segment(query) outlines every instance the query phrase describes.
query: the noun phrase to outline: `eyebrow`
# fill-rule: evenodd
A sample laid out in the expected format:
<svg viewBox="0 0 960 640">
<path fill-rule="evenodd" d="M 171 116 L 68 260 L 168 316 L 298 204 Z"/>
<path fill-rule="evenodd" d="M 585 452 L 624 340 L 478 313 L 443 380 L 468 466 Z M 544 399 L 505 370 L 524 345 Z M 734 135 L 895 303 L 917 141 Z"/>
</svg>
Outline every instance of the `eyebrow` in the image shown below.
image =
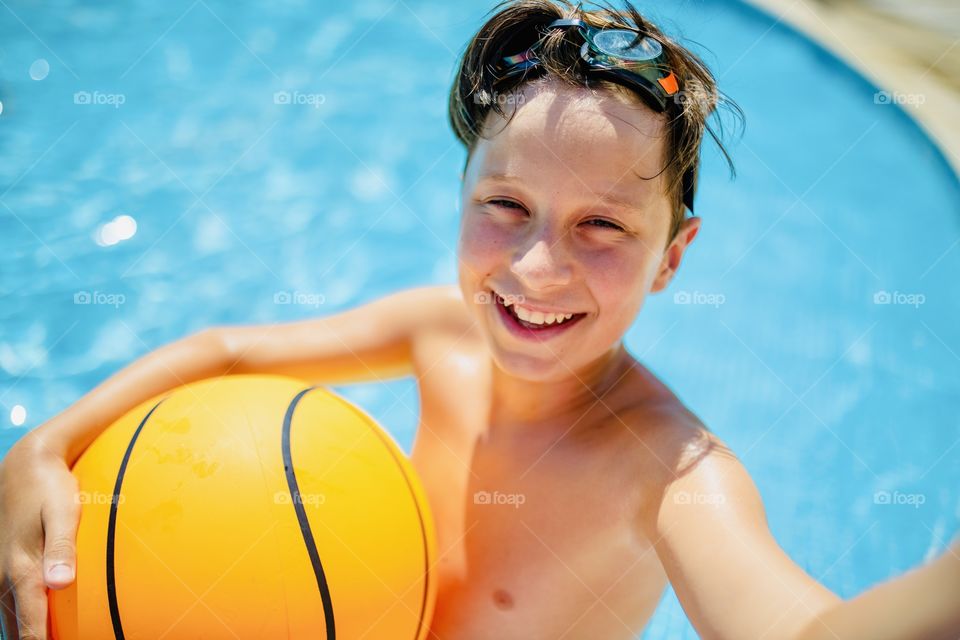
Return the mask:
<svg viewBox="0 0 960 640">
<path fill-rule="evenodd" d="M 632 212 L 642 212 L 641 207 L 636 203 L 630 201 L 615 194 L 607 193 L 593 195 L 598 200 Z M 492 173 L 479 176 L 477 180 L 478 184 L 484 181 L 497 181 L 517 183 L 521 183 L 525 182 L 518 176 L 505 173 Z"/>
</svg>

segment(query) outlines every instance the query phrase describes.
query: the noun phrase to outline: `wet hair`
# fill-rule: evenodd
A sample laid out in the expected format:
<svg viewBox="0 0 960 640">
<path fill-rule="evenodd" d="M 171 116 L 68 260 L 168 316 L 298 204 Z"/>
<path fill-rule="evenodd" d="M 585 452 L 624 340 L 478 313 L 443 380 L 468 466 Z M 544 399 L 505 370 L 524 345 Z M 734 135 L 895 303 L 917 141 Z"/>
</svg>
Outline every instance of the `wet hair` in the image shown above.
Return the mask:
<svg viewBox="0 0 960 640">
<path fill-rule="evenodd" d="M 506 95 L 516 95 L 525 85 L 554 79 L 576 87 L 599 87 L 638 104 L 646 104 L 639 94 L 609 80 L 588 79 L 580 62 L 579 51 L 582 39 L 577 29 L 554 29 L 547 33 L 546 26 L 557 18 L 578 18 L 592 27 L 627 29 L 659 41 L 666 57 L 666 64 L 678 78 L 680 90 L 666 110 L 667 143 L 665 165 L 656 176 L 665 173 L 666 193 L 671 205 L 671 221 L 667 243 L 675 237 L 685 217 L 684 195 L 685 187 L 695 191 L 700 160 L 700 148 L 705 132 L 716 142 L 730 169 L 731 177 L 735 176 L 734 164 L 722 141 L 723 125 L 719 117 L 717 131 L 707 122 L 720 104 L 726 106 L 740 125 L 744 115 L 736 104 L 718 91 L 716 79 L 699 57 L 666 35 L 646 18 L 627 0 L 622 11 L 607 4 L 589 12 L 565 0 L 504 0 L 491 9 L 492 15 L 468 43 L 460 59 L 459 68 L 450 92 L 448 116 L 455 134 L 467 149 L 467 164 L 479 138 L 484 138 L 484 125 L 489 114 L 494 112 L 510 121 L 515 111 L 505 114 L 502 103 L 512 104 L 518 100 L 501 100 Z M 505 57 L 524 52 L 537 41 L 541 41 L 537 57 L 543 72 L 536 74 L 523 74 L 512 80 L 501 81 L 498 64 Z"/>
</svg>

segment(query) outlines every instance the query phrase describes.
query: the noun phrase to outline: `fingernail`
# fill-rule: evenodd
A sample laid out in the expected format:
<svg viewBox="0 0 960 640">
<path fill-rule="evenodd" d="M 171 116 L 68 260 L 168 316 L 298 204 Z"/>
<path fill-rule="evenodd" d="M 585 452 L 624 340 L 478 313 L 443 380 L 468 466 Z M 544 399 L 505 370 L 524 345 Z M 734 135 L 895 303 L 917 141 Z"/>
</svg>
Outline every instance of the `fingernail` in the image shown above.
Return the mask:
<svg viewBox="0 0 960 640">
<path fill-rule="evenodd" d="M 72 579 L 73 573 L 70 567 L 64 564 L 56 564 L 51 567 L 48 572 L 48 575 L 51 580 L 59 581 Z"/>
</svg>

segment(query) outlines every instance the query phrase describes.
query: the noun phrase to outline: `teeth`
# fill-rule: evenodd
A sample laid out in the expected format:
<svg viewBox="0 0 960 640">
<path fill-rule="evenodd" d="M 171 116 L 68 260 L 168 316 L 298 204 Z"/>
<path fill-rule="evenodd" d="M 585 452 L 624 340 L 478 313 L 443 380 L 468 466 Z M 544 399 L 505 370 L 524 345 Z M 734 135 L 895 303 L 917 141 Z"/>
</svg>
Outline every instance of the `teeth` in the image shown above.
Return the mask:
<svg viewBox="0 0 960 640">
<path fill-rule="evenodd" d="M 504 298 L 501 296 L 504 306 L 508 307 L 512 306 L 518 318 L 529 323 L 543 325 L 559 324 L 573 317 L 573 314 L 560 314 L 551 312 L 546 314 L 542 312 L 529 310 L 520 305 L 515 303 L 513 299 Z"/>
</svg>

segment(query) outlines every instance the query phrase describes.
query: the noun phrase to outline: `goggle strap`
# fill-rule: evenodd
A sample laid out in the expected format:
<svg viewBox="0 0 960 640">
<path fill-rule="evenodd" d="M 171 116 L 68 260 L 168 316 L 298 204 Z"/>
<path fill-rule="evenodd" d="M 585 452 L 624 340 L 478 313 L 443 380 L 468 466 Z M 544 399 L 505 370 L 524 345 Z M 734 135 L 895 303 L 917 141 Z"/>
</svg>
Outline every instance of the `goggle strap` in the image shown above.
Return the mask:
<svg viewBox="0 0 960 640">
<path fill-rule="evenodd" d="M 676 76 L 673 71 L 669 71 L 668 75 L 657 80 L 659 84 L 663 89 L 667 95 L 672 96 L 678 93 L 679 89 L 679 84 Z"/>
<path fill-rule="evenodd" d="M 529 49 L 519 54 L 502 57 L 502 63 L 510 66 L 521 63 L 530 61 L 534 55 L 533 50 Z"/>
<path fill-rule="evenodd" d="M 547 24 L 547 29 L 558 27 L 567 27 L 571 26 L 578 27 L 583 26 L 583 22 L 581 19 L 573 18 L 563 18 L 552 21 L 548 26 Z"/>
</svg>

